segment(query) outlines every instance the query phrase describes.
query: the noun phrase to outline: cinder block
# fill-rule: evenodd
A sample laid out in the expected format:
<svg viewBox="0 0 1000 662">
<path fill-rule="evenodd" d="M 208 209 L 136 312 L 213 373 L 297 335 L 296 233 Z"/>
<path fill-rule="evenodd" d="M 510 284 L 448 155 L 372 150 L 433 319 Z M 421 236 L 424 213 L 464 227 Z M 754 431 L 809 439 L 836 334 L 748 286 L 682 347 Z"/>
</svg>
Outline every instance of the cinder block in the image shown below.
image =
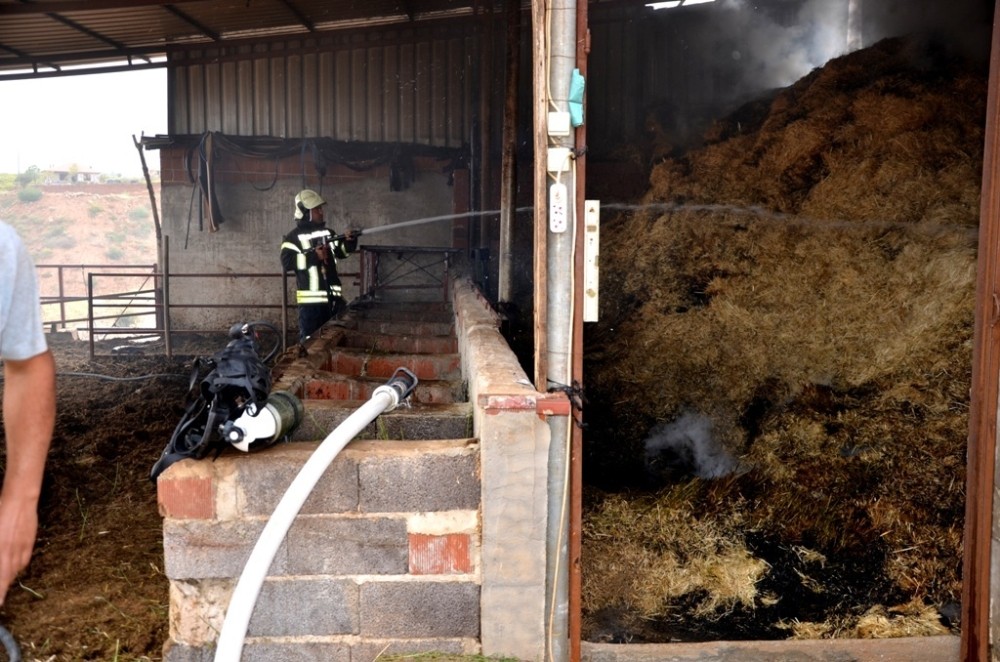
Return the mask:
<svg viewBox="0 0 1000 662">
<path fill-rule="evenodd" d="M 340 642 L 311 642 L 277 643 L 265 641 L 251 641 L 245 644 L 241 658 L 243 662 L 334 662 L 339 661 L 348 662 L 351 658 L 351 648 L 348 644 Z"/>
<path fill-rule="evenodd" d="M 478 641 L 471 639 L 437 638 L 423 638 L 419 639 L 369 639 L 351 646 L 351 662 L 370 662 L 381 659 L 381 656 L 413 656 L 420 660 L 419 653 L 430 653 L 450 655 L 474 655 L 480 652 Z M 427 660 L 433 660 L 435 656 L 428 656 Z"/>
<path fill-rule="evenodd" d="M 264 582 L 248 627 L 248 635 L 253 636 L 325 636 L 343 634 L 357 634 L 359 629 L 359 594 L 358 587 L 353 580 L 321 577 L 286 579 L 269 579 Z"/>
<path fill-rule="evenodd" d="M 381 414 L 359 434 L 358 439 L 428 440 L 469 438 L 472 432 L 472 407 L 468 402 L 454 403 L 405 405 Z M 320 400 L 308 400 L 304 403 L 308 413 L 305 419 L 293 434 L 293 439 L 304 441 L 322 440 L 360 407 L 364 405 L 364 401 L 351 401 L 347 402 Z"/>
<path fill-rule="evenodd" d="M 239 576 L 265 524 L 263 520 L 252 521 L 240 520 L 227 521 L 175 520 L 169 519 L 164 522 L 163 542 L 165 575 L 171 579 L 233 578 Z M 287 543 L 283 543 L 277 553 L 271 568 L 272 574 L 280 574 L 284 570 Z"/>
<path fill-rule="evenodd" d="M 407 535 L 405 518 L 346 518 L 313 516 L 298 518 L 288 532 L 288 575 L 350 575 L 405 574 L 407 569 Z"/>
<path fill-rule="evenodd" d="M 479 586 L 471 582 L 425 582 L 407 581 L 403 582 L 369 582 L 360 586 L 360 634 L 364 637 L 398 638 L 479 637 Z"/>
<path fill-rule="evenodd" d="M 163 662 L 212 662 L 215 654 L 215 646 L 200 646 L 196 647 L 168 640 L 165 644 L 163 650 Z"/>
<path fill-rule="evenodd" d="M 361 512 L 411 512 L 478 509 L 480 498 L 477 455 L 474 450 L 464 449 L 459 451 L 451 450 L 439 453 L 427 452 L 386 456 L 363 457 L 359 462 L 360 506 Z"/>
<path fill-rule="evenodd" d="M 286 491 L 319 445 L 319 443 L 286 443 L 242 458 L 236 464 L 236 478 L 240 499 L 240 510 L 244 515 L 269 517 L 274 511 Z M 300 514 L 348 512 L 356 510 L 358 502 L 357 465 L 354 459 L 340 455 L 327 468 L 302 506 Z"/>
<path fill-rule="evenodd" d="M 212 645 L 216 642 L 224 622 L 236 581 L 235 579 L 208 579 L 204 580 L 171 580 L 169 590 L 170 603 L 169 630 L 171 640 L 192 647 Z"/>
</svg>

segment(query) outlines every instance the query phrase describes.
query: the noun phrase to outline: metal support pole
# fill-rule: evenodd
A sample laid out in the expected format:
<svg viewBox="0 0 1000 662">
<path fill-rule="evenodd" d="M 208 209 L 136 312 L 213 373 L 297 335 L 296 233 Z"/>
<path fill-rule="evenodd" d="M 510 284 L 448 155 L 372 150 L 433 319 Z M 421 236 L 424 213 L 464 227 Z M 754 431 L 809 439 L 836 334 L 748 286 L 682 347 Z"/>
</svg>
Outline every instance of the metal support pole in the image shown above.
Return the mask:
<svg viewBox="0 0 1000 662">
<path fill-rule="evenodd" d="M 548 114 L 551 110 L 568 114 L 571 78 L 576 62 L 576 0 L 552 0 L 547 8 L 546 22 L 551 40 L 546 53 L 547 90 L 544 112 L 539 113 L 544 123 L 534 128 L 548 137 L 545 153 L 536 155 L 536 160 L 546 164 L 546 179 L 548 221 L 546 245 L 547 264 L 546 331 L 546 389 L 571 386 L 573 381 L 571 354 L 574 343 L 574 307 L 576 283 L 574 268 L 574 248 L 576 240 L 576 185 L 571 150 L 575 146 L 571 135 L 549 133 Z M 553 416 L 549 418 L 550 438 L 548 484 L 548 621 L 547 625 L 548 655 L 551 662 L 562 662 L 568 659 L 569 637 L 569 481 L 571 416 Z M 554 213 L 548 207 L 561 195 L 565 224 L 553 223 Z M 548 158 L 552 148 L 567 157 Z"/>
<path fill-rule="evenodd" d="M 517 159 L 516 160 L 518 105 L 518 90 L 520 75 L 520 50 L 521 28 L 520 21 L 521 7 L 519 2 L 508 2 L 506 12 L 506 64 L 505 68 L 506 86 L 503 120 L 501 177 L 498 295 L 498 302 L 508 303 L 512 301 L 512 282 L 513 248 L 512 233 L 516 207 L 516 181 Z"/>
<path fill-rule="evenodd" d="M 163 257 L 163 302 L 164 338 L 166 354 L 168 358 L 172 358 L 172 348 L 170 314 L 170 288 L 169 284 L 170 278 L 169 237 L 165 236 L 162 243 Z"/>
</svg>

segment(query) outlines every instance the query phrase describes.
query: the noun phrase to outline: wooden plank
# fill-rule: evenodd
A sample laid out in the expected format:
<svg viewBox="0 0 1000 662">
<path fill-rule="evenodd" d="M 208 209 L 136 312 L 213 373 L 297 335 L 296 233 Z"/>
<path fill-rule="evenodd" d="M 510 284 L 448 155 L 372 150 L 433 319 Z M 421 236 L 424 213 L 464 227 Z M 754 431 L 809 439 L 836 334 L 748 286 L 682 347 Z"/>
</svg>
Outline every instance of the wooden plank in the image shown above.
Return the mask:
<svg viewBox="0 0 1000 662">
<path fill-rule="evenodd" d="M 998 94 L 998 77 L 1000 73 L 1000 23 L 994 23 L 987 107 L 980 220 L 978 265 L 968 449 L 963 571 L 962 626 L 959 658 L 966 662 L 982 662 L 990 659 L 991 543 L 993 531 L 994 474 L 996 467 L 996 436 L 998 396 L 1000 377 L 1000 236 L 1000 148 Z"/>
</svg>

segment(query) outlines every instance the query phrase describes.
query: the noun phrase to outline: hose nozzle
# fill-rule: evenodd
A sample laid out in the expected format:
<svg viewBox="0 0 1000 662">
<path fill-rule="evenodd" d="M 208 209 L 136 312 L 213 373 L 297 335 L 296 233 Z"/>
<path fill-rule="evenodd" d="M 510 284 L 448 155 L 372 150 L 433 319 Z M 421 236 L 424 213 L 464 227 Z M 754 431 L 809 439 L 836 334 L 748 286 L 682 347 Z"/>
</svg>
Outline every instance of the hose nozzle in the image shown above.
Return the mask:
<svg viewBox="0 0 1000 662">
<path fill-rule="evenodd" d="M 418 379 L 413 372 L 403 367 L 398 367 L 387 383 L 377 388 L 374 393 L 385 392 L 389 392 L 393 399 L 393 405 L 389 409 L 395 408 L 401 402 L 411 395 L 418 383 Z"/>
</svg>

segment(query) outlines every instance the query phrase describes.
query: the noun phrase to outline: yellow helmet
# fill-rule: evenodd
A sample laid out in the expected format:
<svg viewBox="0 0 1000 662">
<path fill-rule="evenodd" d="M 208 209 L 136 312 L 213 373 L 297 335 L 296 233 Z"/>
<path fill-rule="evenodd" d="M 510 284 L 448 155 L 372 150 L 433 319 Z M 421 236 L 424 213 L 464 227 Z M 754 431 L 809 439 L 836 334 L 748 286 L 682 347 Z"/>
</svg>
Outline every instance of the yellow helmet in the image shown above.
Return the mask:
<svg viewBox="0 0 1000 662">
<path fill-rule="evenodd" d="M 295 196 L 295 220 L 301 220 L 306 215 L 306 211 L 319 207 L 327 203 L 318 193 L 310 189 L 305 189 Z"/>
</svg>

